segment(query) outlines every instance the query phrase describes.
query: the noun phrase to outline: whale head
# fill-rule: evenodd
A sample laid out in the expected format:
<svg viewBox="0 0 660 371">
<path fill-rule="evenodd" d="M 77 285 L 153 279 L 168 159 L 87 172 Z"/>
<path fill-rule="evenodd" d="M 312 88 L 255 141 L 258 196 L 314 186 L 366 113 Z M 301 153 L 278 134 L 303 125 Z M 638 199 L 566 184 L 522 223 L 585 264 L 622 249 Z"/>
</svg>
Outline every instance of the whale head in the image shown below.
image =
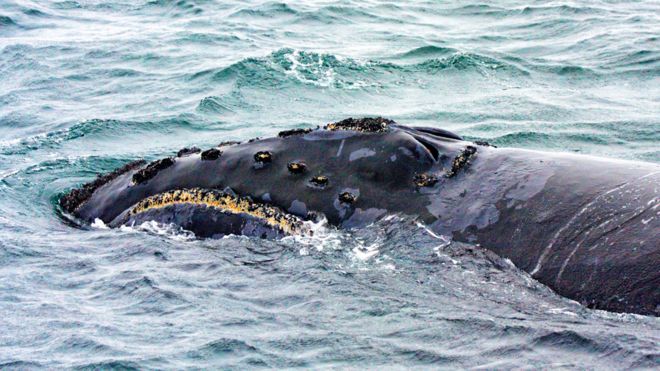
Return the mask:
<svg viewBox="0 0 660 371">
<path fill-rule="evenodd" d="M 88 222 L 99 219 L 112 226 L 141 222 L 149 220 L 179 224 L 201 236 L 217 236 L 231 233 L 273 237 L 304 232 L 302 221 L 323 216 L 332 224 L 347 227 L 364 226 L 389 213 L 415 214 L 423 218 L 430 217 L 423 212 L 430 196 L 467 164 L 476 151 L 475 147 L 455 134 L 441 129 L 401 126 L 390 120 L 379 118 L 348 119 L 313 129 L 297 129 L 280 132 L 278 136 L 239 143 L 225 143 L 203 151 L 196 148 L 180 150 L 175 156 L 152 162 L 132 164 L 83 187 L 64 196 L 60 202 L 65 210 Z"/>
</svg>

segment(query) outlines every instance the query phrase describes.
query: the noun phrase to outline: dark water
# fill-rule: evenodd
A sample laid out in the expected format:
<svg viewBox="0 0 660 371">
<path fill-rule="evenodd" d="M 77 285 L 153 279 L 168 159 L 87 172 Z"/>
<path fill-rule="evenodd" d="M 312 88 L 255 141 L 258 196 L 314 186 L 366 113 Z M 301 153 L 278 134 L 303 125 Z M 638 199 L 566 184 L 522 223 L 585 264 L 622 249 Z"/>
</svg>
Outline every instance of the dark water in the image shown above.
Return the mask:
<svg viewBox="0 0 660 371">
<path fill-rule="evenodd" d="M 438 3 L 434 2 L 235 2 L 208 0 L 88 0 L 70 1 L 0 0 L 0 368 L 220 368 L 296 367 L 377 368 L 384 366 L 439 368 L 584 368 L 591 369 L 654 368 L 660 365 L 660 323 L 657 318 L 592 311 L 557 296 L 508 263 L 477 248 L 435 236 L 411 220 L 392 219 L 362 231 L 340 232 L 322 227 L 317 238 L 265 241 L 236 237 L 215 241 L 192 240 L 183 232 L 155 224 L 123 230 L 73 229 L 59 218 L 55 202 L 62 192 L 133 159 L 163 157 L 188 144 L 208 147 L 219 142 L 273 134 L 287 127 L 310 127 L 351 116 L 384 115 L 405 124 L 437 126 L 503 146 L 575 152 L 660 163 L 660 3 L 652 1 Z"/>
</svg>

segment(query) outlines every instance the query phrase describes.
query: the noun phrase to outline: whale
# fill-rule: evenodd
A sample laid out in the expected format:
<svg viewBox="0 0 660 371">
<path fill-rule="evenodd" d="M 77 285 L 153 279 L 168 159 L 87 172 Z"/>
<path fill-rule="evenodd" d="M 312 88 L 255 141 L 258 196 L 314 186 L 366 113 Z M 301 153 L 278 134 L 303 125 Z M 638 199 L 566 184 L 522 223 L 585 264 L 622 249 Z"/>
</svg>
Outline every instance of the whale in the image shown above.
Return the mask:
<svg viewBox="0 0 660 371">
<path fill-rule="evenodd" d="M 454 133 L 439 128 L 407 126 L 382 117 L 351 118 L 317 127 L 286 130 L 273 137 L 237 142 L 224 142 L 209 149 L 185 148 L 170 156 L 150 163 L 138 160 L 63 194 L 59 203 L 62 211 L 84 225 L 100 220 L 111 228 L 153 221 L 175 225 L 202 238 L 217 238 L 232 234 L 275 239 L 293 235 L 313 234 L 309 221 L 325 220 L 328 224 L 344 229 L 363 228 L 391 214 L 412 217 L 433 233 L 477 245 L 506 259 L 560 295 L 579 302 L 589 308 L 656 316 L 660 315 L 660 168 L 659 164 L 594 157 L 585 155 L 497 147 L 481 141 L 471 142 Z"/>
</svg>

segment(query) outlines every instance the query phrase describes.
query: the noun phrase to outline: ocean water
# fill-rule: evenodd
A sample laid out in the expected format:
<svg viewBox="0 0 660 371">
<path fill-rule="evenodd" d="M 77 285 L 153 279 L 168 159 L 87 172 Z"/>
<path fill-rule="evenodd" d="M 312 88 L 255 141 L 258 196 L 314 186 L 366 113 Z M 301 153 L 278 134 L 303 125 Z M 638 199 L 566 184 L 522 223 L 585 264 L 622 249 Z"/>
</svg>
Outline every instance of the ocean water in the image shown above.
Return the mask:
<svg viewBox="0 0 660 371">
<path fill-rule="evenodd" d="M 162 158 L 189 144 L 207 148 L 222 141 L 272 135 L 283 129 L 314 126 L 352 116 L 381 115 L 405 124 L 436 126 L 501 146 L 572 152 L 660 163 L 660 4 L 656 1 L 453 1 L 304 1 L 296 2 L 193 0 L 0 0 L 0 369 L 65 368 L 357 368 L 573 368 L 594 369 L 655 368 L 660 366 L 660 319 L 590 310 L 556 295 L 507 262 L 479 248 L 434 235 L 413 220 L 391 218 L 364 230 L 338 231 L 321 224 L 316 237 L 265 241 L 234 236 L 219 240 L 196 240 L 183 231 L 152 224 L 120 230 L 72 228 L 60 215 L 56 202 L 62 193 L 136 158 Z"/>
</svg>

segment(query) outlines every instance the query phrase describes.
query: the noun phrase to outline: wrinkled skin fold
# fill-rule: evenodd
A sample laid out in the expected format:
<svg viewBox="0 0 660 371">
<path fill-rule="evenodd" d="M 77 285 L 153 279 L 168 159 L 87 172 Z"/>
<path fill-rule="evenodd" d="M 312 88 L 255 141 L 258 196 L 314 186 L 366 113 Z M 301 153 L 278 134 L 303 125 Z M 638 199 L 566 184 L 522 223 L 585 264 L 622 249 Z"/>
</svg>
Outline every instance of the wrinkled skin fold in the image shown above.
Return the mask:
<svg viewBox="0 0 660 371">
<path fill-rule="evenodd" d="M 593 308 L 658 316 L 660 312 L 660 165 L 604 159 L 578 155 L 495 148 L 485 143 L 466 142 L 455 134 L 440 129 L 407 127 L 382 118 L 347 119 L 315 130 L 299 129 L 283 132 L 276 137 L 242 143 L 230 143 L 202 151 L 196 148 L 181 150 L 177 156 L 146 164 L 135 162 L 65 195 L 61 200 L 62 208 L 87 223 L 99 219 L 113 227 L 152 220 L 179 225 L 201 237 L 218 237 L 232 233 L 269 238 L 309 233 L 303 221 L 323 214 L 331 224 L 344 228 L 361 228 L 393 212 L 416 217 L 436 233 L 450 236 L 455 240 L 476 243 L 508 259 L 556 292 Z"/>
</svg>

